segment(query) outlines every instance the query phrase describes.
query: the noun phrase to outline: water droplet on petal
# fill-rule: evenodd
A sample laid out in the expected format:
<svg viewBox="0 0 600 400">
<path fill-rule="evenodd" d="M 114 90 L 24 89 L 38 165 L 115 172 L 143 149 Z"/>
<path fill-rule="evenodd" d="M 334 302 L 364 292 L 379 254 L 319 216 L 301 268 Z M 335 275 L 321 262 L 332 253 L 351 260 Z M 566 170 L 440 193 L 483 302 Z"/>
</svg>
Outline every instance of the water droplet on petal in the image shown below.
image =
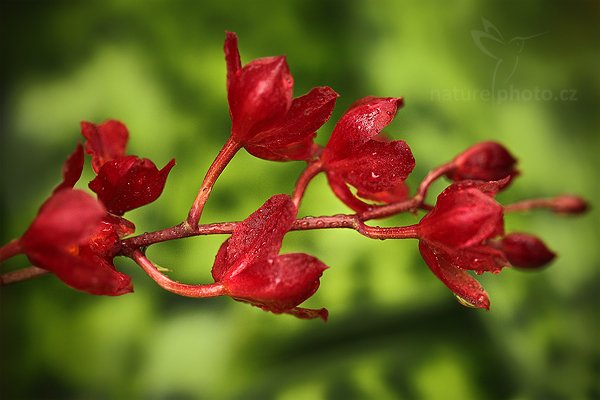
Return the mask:
<svg viewBox="0 0 600 400">
<path fill-rule="evenodd" d="M 460 304 L 466 307 L 471 308 L 477 308 L 474 304 L 470 302 L 456 294 L 454 294 L 455 297 Z M 483 298 L 482 298 L 479 300 L 483 300 Z"/>
</svg>

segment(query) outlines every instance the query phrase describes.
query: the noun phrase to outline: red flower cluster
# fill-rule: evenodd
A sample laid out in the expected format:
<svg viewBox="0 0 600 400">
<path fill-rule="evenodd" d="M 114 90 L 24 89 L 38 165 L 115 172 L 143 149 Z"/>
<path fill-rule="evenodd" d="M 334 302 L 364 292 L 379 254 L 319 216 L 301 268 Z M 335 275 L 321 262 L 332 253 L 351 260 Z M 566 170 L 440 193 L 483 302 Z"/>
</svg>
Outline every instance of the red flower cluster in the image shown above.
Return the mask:
<svg viewBox="0 0 600 400">
<path fill-rule="evenodd" d="M 327 309 L 306 309 L 298 306 L 316 292 L 326 266 L 316 258 L 306 254 L 279 254 L 283 239 L 288 230 L 338 227 L 351 228 L 370 238 L 418 238 L 420 252 L 432 272 L 467 306 L 489 309 L 490 302 L 487 293 L 471 273 L 499 272 L 508 265 L 532 270 L 548 264 L 556 255 L 537 237 L 524 233 L 504 234 L 504 213 L 538 207 L 569 214 L 583 213 L 588 207 L 584 200 L 574 196 L 559 196 L 552 199 L 532 199 L 502 207 L 495 199 L 496 194 L 507 187 L 518 174 L 515 158 L 498 142 L 484 142 L 472 146 L 449 162 L 433 170 L 423 180 L 412 198 L 405 181 L 416 166 L 410 147 L 404 141 L 387 139 L 381 131 L 392 122 L 404 101 L 400 98 L 366 97 L 354 103 L 338 121 L 326 146 L 322 148 L 313 142 L 316 132 L 330 117 L 338 95 L 330 87 L 317 87 L 301 97 L 293 98 L 293 80 L 284 56 L 255 59 L 242 67 L 235 33 L 227 32 L 224 48 L 227 70 L 227 92 L 232 128 L 231 136 L 209 169 L 186 220 L 177 226 L 125 239 L 135 231 L 135 225 L 121 216 L 126 212 L 153 202 L 162 192 L 174 160 L 159 170 L 151 160 L 127 154 L 128 130 L 118 121 L 108 121 L 100 125 L 83 122 L 81 128 L 96 177 L 88 184 L 98 199 L 73 188 L 81 176 L 84 163 L 84 149 L 80 144 L 64 164 L 62 181 L 43 205 L 34 221 L 21 238 L 0 248 L 0 261 L 23 251 L 34 265 L 53 273 L 70 286 L 92 294 L 119 295 L 133 291 L 130 278 L 114 269 L 113 258 L 118 255 L 130 256 L 163 288 L 184 296 L 207 297 L 226 295 L 274 313 L 287 313 L 303 319 L 318 318 L 327 320 Z M 308 164 L 295 187 L 292 198 L 283 194 L 274 196 L 241 223 L 199 225 L 200 216 L 216 180 L 232 157 L 243 147 L 255 157 L 277 161 L 302 160 Z M 232 233 L 219 249 L 212 268 L 213 285 L 191 285 L 173 281 L 159 271 L 145 255 L 143 249 L 156 242 L 209 233 Z M 357 214 L 297 219 L 297 209 L 309 180 L 323 171 L 334 194 Z M 365 225 L 366 219 L 427 209 L 426 214 L 416 226 L 388 228 Z M 438 197 L 435 206 L 427 204 L 425 199 L 430 183 L 444 175 L 453 182 Z M 381 206 L 365 202 L 389 203 Z"/>
<path fill-rule="evenodd" d="M 36 218 L 19 241 L 24 252 L 35 265 L 53 273 L 70 286 L 92 294 L 119 295 L 133 291 L 129 277 L 115 270 L 113 259 L 120 249 L 120 239 L 134 232 L 135 226 L 129 221 L 119 216 L 125 212 L 152 202 L 161 195 L 168 173 L 175 163 L 172 159 L 160 172 L 150 160 L 126 155 L 125 151 L 128 135 L 126 127 L 118 121 L 109 121 L 97 126 L 87 122 L 82 122 L 82 134 L 86 139 L 86 151 L 92 155 L 92 166 L 97 175 L 88 186 L 98 195 L 98 201 L 73 187 L 81 177 L 84 161 L 83 147 L 79 145 L 65 163 L 63 169 L 63 180 L 54 191 L 52 195 L 42 206 Z"/>
<path fill-rule="evenodd" d="M 327 309 L 316 310 L 296 307 L 315 293 L 319 286 L 319 279 L 327 266 L 317 259 L 306 254 L 290 254 L 278 255 L 283 237 L 290 229 L 296 217 L 297 211 L 289 196 L 281 194 L 273 196 L 261 207 L 236 227 L 231 237 L 224 242 L 217 254 L 212 271 L 215 281 L 224 285 L 226 294 L 238 300 L 243 301 L 275 313 L 287 313 L 306 319 L 318 317 L 327 320 Z"/>
</svg>

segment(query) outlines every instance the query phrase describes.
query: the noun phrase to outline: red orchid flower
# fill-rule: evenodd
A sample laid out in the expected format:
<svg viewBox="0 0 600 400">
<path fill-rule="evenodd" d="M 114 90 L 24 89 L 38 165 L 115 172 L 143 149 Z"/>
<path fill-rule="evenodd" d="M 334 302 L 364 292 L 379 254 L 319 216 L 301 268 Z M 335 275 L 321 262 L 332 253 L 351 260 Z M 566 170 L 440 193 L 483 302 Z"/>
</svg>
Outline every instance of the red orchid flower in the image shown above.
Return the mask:
<svg viewBox="0 0 600 400">
<path fill-rule="evenodd" d="M 408 145 L 402 140 L 388 141 L 380 137 L 380 131 L 392 121 L 399 107 L 403 104 L 401 98 L 383 98 L 367 97 L 356 102 L 339 120 L 321 156 L 323 168 L 326 172 L 329 184 L 336 195 L 348 206 L 358 212 L 367 210 L 370 206 L 354 196 L 347 185 L 350 185 L 357 189 L 359 197 L 390 202 L 404 200 L 407 192 L 404 182 L 415 166 L 414 158 Z"/>
<path fill-rule="evenodd" d="M 117 121 L 110 120 L 98 125 L 87 122 L 81 122 L 82 134 L 86 139 L 86 152 L 92 155 L 92 165 L 97 177 L 89 183 L 89 188 L 96 193 L 109 212 L 116 215 L 121 215 L 128 211 L 150 203 L 156 200 L 163 191 L 169 172 L 175 164 L 174 158 L 159 171 L 155 164 L 149 159 L 126 155 L 126 146 L 129 134 L 126 126 Z"/>
<path fill-rule="evenodd" d="M 293 99 L 293 80 L 284 56 L 263 58 L 254 60 L 242 67 L 235 33 L 227 32 L 224 48 L 227 67 L 227 89 L 230 114 L 232 121 L 232 137 L 250 153 L 257 157 L 273 161 L 306 160 L 311 158 L 316 148 L 312 141 L 317 131 L 330 117 L 338 94 L 329 87 L 316 87 L 304 96 Z"/>
<path fill-rule="evenodd" d="M 70 189 L 62 189 L 52 195 L 42 206 L 36 218 L 20 240 L 23 251 L 34 265 L 52 272 L 60 279 L 73 288 L 97 295 L 121 295 L 133 291 L 129 276 L 116 271 L 112 264 L 115 248 L 118 248 L 119 240 L 110 223 L 103 221 L 106 211 L 100 203 L 82 191 Z"/>
<path fill-rule="evenodd" d="M 113 264 L 113 259 L 120 249 L 120 239 L 136 231 L 133 223 L 116 215 L 149 202 L 150 197 L 158 197 L 173 162 L 169 163 L 161 172 L 150 161 L 132 156 L 123 156 L 128 135 L 125 126 L 115 121 L 109 121 L 99 126 L 87 123 L 82 124 L 83 135 L 88 139 L 86 146 L 93 156 L 92 164 L 100 175 L 90 184 L 97 187 L 100 202 L 80 191 L 72 189 L 82 174 L 84 160 L 83 147 L 79 144 L 63 165 L 63 180 L 55 189 L 52 195 L 41 208 L 35 220 L 19 241 L 23 251 L 34 264 L 53 273 L 68 285 L 91 294 L 110 295 L 120 295 L 133 291 L 128 275 L 117 272 Z M 119 164 L 125 168 L 118 169 Z"/>
<path fill-rule="evenodd" d="M 121 295 L 132 291 L 132 287 L 128 276 L 116 271 L 111 261 L 118 251 L 121 237 L 133 233 L 134 225 L 122 218 L 108 214 L 101 203 L 84 192 L 72 189 L 73 185 L 79 180 L 83 166 L 83 147 L 79 144 L 75 150 L 67 159 L 63 167 L 63 181 L 57 186 L 52 195 L 42 206 L 35 220 L 19 240 L 22 249 L 33 264 L 51 272 L 71 287 L 93 294 L 110 295 Z"/>
<path fill-rule="evenodd" d="M 225 241 L 218 251 L 212 270 L 214 282 L 223 284 L 226 294 L 237 300 L 247 302 L 264 310 L 276 313 L 287 313 L 303 319 L 320 318 L 327 320 L 327 309 L 305 309 L 297 306 L 315 293 L 319 286 L 319 279 L 327 266 L 317 259 L 306 254 L 290 254 L 278 255 L 282 240 L 295 219 L 297 211 L 289 196 L 285 195 L 275 195 L 245 220 L 237 225 L 230 238 Z"/>
<path fill-rule="evenodd" d="M 507 183 L 505 182 L 496 183 L 492 182 L 484 183 L 468 182 L 451 185 L 439 195 L 435 207 L 418 223 L 418 232 L 420 240 L 419 249 L 425 261 L 432 271 L 463 303 L 479 308 L 489 309 L 489 297 L 481 285 L 466 270 L 472 270 L 479 274 L 487 271 L 496 273 L 509 264 L 504 253 L 493 246 L 490 240 L 503 234 L 503 208 L 491 197 Z"/>
</svg>

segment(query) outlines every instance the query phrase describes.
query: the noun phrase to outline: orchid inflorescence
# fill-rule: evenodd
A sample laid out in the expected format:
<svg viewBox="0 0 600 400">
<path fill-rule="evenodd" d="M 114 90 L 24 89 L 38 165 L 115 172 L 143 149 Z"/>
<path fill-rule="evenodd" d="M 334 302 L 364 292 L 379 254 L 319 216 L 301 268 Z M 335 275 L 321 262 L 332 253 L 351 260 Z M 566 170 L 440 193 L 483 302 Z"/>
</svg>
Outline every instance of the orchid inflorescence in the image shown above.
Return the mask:
<svg viewBox="0 0 600 400">
<path fill-rule="evenodd" d="M 97 125 L 86 121 L 80 125 L 86 146 L 78 145 L 64 164 L 62 181 L 40 208 L 37 216 L 23 235 L 0 248 L 0 262 L 21 253 L 34 265 L 0 275 L 0 284 L 29 279 L 50 271 L 70 287 L 92 294 L 118 296 L 134 291 L 130 277 L 116 270 L 113 260 L 117 255 L 131 258 L 164 289 L 183 296 L 196 297 L 228 296 L 275 313 L 287 313 L 302 318 L 328 318 L 327 309 L 306 309 L 298 306 L 315 293 L 326 264 L 307 254 L 278 254 L 284 237 L 289 230 L 347 228 L 370 238 L 385 239 L 418 239 L 420 252 L 429 268 L 466 306 L 489 309 L 489 296 L 471 273 L 497 273 L 506 267 L 537 269 L 552 261 L 555 255 L 538 237 L 525 233 L 505 233 L 503 222 L 505 213 L 545 208 L 560 214 L 579 214 L 586 210 L 586 202 L 577 196 L 563 195 L 548 199 L 533 199 L 503 206 L 494 199 L 497 193 L 506 189 L 518 175 L 515 158 L 501 144 L 489 141 L 477 144 L 428 173 L 412 196 L 405 181 L 415 167 L 415 160 L 409 147 L 404 141 L 387 139 L 382 131 L 394 118 L 403 102 L 402 98 L 366 97 L 355 102 L 338 121 L 326 146 L 322 147 L 313 142 L 317 131 L 331 116 L 338 94 L 329 87 L 317 87 L 301 97 L 293 98 L 293 80 L 284 57 L 261 58 L 242 66 L 235 33 L 227 32 L 224 46 L 227 69 L 227 93 L 232 124 L 231 135 L 208 170 L 186 220 L 175 226 L 134 236 L 135 225 L 123 216 L 127 212 L 154 202 L 162 192 L 174 160 L 159 170 L 151 160 L 127 154 L 128 130 L 122 123 L 112 120 Z M 305 161 L 307 166 L 300 176 L 291 195 L 279 194 L 273 196 L 242 222 L 200 224 L 203 208 L 218 177 L 241 147 L 255 157 L 275 161 Z M 153 244 L 186 237 L 209 234 L 231 234 L 218 251 L 212 269 L 214 283 L 195 285 L 173 281 L 147 258 L 144 249 Z M 355 213 L 298 218 L 298 210 L 308 183 L 320 173 L 324 173 L 333 193 Z M 365 224 L 369 220 L 405 213 L 426 213 L 416 225 L 384 228 Z M 82 175 L 84 152 L 91 155 L 91 164 L 96 176 L 88 185 L 97 197 L 73 188 Z M 452 182 L 438 197 L 434 205 L 426 204 L 426 195 L 431 184 L 444 176 Z"/>
</svg>

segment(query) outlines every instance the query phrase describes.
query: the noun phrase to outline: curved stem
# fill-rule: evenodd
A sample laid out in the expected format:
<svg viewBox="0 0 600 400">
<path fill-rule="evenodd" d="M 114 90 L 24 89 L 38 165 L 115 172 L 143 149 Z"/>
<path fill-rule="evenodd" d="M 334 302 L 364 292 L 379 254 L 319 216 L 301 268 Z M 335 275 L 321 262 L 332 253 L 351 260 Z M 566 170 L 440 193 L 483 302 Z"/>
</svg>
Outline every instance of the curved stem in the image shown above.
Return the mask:
<svg viewBox="0 0 600 400">
<path fill-rule="evenodd" d="M 200 189 L 194 202 L 188 214 L 187 223 L 193 228 L 197 227 L 205 204 L 217 179 L 225 168 L 242 146 L 242 145 L 230 137 L 219 152 L 217 156 L 209 168 L 205 176 Z"/>
<path fill-rule="evenodd" d="M 307 166 L 298 179 L 296 183 L 292 197 L 292 200 L 297 209 L 298 209 L 306 188 L 312 179 L 322 171 L 322 164 L 320 159 L 315 161 L 309 162 Z"/>
<path fill-rule="evenodd" d="M 419 186 L 416 197 L 420 204 L 425 200 L 428 190 L 432 183 L 441 177 L 454 168 L 454 164 L 452 162 L 448 162 L 437 167 L 430 171 L 422 181 Z"/>
<path fill-rule="evenodd" d="M 31 266 L 29 267 L 13 271 L 0 275 L 0 286 L 15 283 L 22 281 L 27 280 L 41 276 L 50 272 L 46 270 L 35 266 Z"/>
<path fill-rule="evenodd" d="M 195 236 L 218 234 L 231 234 L 238 222 L 213 223 L 200 225 L 193 229 L 186 221 L 178 225 L 152 232 L 148 232 L 140 235 L 121 240 L 121 253 L 128 256 L 141 247 L 145 247 L 153 244 Z"/>
<path fill-rule="evenodd" d="M 158 271 L 151 261 L 139 250 L 135 250 L 130 256 L 158 285 L 166 290 L 179 295 L 187 297 L 199 298 L 214 297 L 227 294 L 223 285 L 218 283 L 203 285 L 193 285 L 180 283 L 172 280 Z"/>
<path fill-rule="evenodd" d="M 0 248 L 0 263 L 23 252 L 19 239 L 14 239 L 9 242 Z"/>
</svg>

